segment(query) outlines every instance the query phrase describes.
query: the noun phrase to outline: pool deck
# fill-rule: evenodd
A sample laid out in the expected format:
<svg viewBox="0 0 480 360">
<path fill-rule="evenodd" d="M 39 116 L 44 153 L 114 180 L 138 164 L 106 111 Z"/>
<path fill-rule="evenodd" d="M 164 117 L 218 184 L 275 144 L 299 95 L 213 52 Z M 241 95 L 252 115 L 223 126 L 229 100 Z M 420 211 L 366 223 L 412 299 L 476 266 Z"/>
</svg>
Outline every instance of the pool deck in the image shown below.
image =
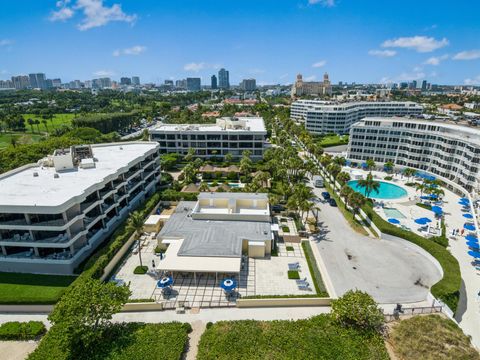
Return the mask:
<svg viewBox="0 0 480 360">
<path fill-rule="evenodd" d="M 462 285 L 460 299 L 455 318 L 464 332 L 472 337 L 472 343 L 480 349 L 480 298 L 478 294 L 480 289 L 480 273 L 471 263 L 473 259 L 468 253 L 469 249 L 463 237 L 470 233 L 466 230 L 463 235 L 451 235 L 454 229 L 462 230 L 466 220 L 463 216 L 462 206 L 458 204 L 460 196 L 442 187 L 444 191 L 443 202 L 444 217 L 449 244 L 448 249 L 459 262 L 462 279 Z M 433 236 L 422 231 L 420 226 L 415 223 L 414 219 L 421 217 L 427 217 L 432 220 L 431 227 L 435 230 L 440 227 L 440 222 L 436 220 L 433 212 L 415 205 L 420 201 L 420 192 L 416 191 L 414 187 L 405 186 L 405 182 L 414 181 L 401 175 L 393 175 L 392 183 L 403 187 L 408 193 L 407 197 L 394 200 L 378 200 L 384 203 L 384 208 L 393 208 L 399 210 L 407 219 L 400 219 L 400 224 L 409 228 L 414 232 L 425 237 Z M 387 174 L 379 171 L 372 171 L 376 180 L 382 181 Z M 374 209 L 382 218 L 387 219 L 382 207 L 378 206 Z M 367 171 L 355 169 L 357 172 L 361 171 L 366 175 Z"/>
</svg>

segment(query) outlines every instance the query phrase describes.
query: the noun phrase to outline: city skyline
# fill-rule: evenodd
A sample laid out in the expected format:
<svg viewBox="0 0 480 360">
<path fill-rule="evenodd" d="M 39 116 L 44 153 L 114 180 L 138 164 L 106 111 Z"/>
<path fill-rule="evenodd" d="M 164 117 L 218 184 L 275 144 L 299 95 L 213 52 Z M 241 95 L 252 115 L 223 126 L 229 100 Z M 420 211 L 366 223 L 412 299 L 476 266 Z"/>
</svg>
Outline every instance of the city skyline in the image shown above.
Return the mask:
<svg viewBox="0 0 480 360">
<path fill-rule="evenodd" d="M 320 80 L 325 71 L 331 74 L 332 83 L 345 82 L 370 83 L 420 81 L 426 79 L 433 83 L 452 85 L 480 85 L 480 42 L 475 35 L 480 26 L 474 19 L 480 5 L 464 1 L 453 4 L 428 1 L 417 3 L 406 1 L 399 6 L 368 1 L 357 3 L 347 0 L 314 0 L 249 2 L 240 8 L 234 3 L 219 3 L 214 1 L 173 3 L 147 1 L 140 3 L 129 0 L 71 0 L 38 2 L 27 0 L 19 4 L 13 1 L 2 5 L 4 14 L 10 14 L 0 23 L 0 79 L 4 80 L 20 74 L 41 73 L 67 81 L 107 77 L 139 76 L 142 82 L 162 83 L 166 79 L 201 78 L 202 84 L 209 84 L 211 76 L 223 68 L 229 70 L 231 84 L 238 84 L 244 79 L 255 78 L 258 84 L 292 84 L 297 73 L 303 74 L 305 80 Z M 444 16 L 453 11 L 457 14 L 454 18 Z"/>
</svg>

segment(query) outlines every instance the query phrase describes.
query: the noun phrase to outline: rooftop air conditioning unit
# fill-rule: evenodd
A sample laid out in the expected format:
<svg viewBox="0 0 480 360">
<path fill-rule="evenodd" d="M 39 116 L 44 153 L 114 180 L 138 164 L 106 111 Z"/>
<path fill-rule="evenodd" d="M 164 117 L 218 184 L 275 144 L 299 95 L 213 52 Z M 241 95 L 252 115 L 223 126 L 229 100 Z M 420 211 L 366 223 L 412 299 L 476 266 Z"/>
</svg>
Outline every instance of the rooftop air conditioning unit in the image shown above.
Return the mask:
<svg viewBox="0 0 480 360">
<path fill-rule="evenodd" d="M 54 176 L 54 178 L 59 178 L 59 174 L 57 173 L 55 173 Z"/>
<path fill-rule="evenodd" d="M 38 177 L 39 176 L 38 172 L 33 172 L 33 177 Z"/>
</svg>

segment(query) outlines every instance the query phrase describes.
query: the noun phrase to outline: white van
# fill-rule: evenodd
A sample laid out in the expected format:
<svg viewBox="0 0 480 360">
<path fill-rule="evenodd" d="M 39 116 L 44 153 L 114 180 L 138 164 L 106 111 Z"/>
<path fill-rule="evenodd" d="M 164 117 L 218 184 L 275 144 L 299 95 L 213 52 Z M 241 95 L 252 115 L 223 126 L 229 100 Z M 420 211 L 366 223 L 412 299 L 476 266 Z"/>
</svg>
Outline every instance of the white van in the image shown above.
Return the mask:
<svg viewBox="0 0 480 360">
<path fill-rule="evenodd" d="M 316 188 L 320 188 L 324 187 L 324 181 L 322 177 L 317 175 L 313 177 L 313 181 L 314 185 Z"/>
</svg>

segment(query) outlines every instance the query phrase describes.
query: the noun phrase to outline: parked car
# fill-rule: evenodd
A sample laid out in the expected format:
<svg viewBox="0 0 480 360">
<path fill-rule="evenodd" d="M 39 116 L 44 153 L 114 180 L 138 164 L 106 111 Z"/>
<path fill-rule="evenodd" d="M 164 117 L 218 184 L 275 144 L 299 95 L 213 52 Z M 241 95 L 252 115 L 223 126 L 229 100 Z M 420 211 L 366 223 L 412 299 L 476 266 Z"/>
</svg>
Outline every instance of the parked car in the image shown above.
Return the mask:
<svg viewBox="0 0 480 360">
<path fill-rule="evenodd" d="M 278 204 L 271 206 L 272 211 L 276 213 L 279 213 L 286 210 L 285 206 Z"/>
<path fill-rule="evenodd" d="M 328 201 L 330 205 L 330 206 L 335 207 L 337 206 L 337 204 L 335 200 L 336 199 L 330 198 Z"/>
<path fill-rule="evenodd" d="M 330 194 L 327 192 L 323 192 L 321 193 L 322 197 L 326 200 L 329 200 L 330 198 Z"/>
</svg>

